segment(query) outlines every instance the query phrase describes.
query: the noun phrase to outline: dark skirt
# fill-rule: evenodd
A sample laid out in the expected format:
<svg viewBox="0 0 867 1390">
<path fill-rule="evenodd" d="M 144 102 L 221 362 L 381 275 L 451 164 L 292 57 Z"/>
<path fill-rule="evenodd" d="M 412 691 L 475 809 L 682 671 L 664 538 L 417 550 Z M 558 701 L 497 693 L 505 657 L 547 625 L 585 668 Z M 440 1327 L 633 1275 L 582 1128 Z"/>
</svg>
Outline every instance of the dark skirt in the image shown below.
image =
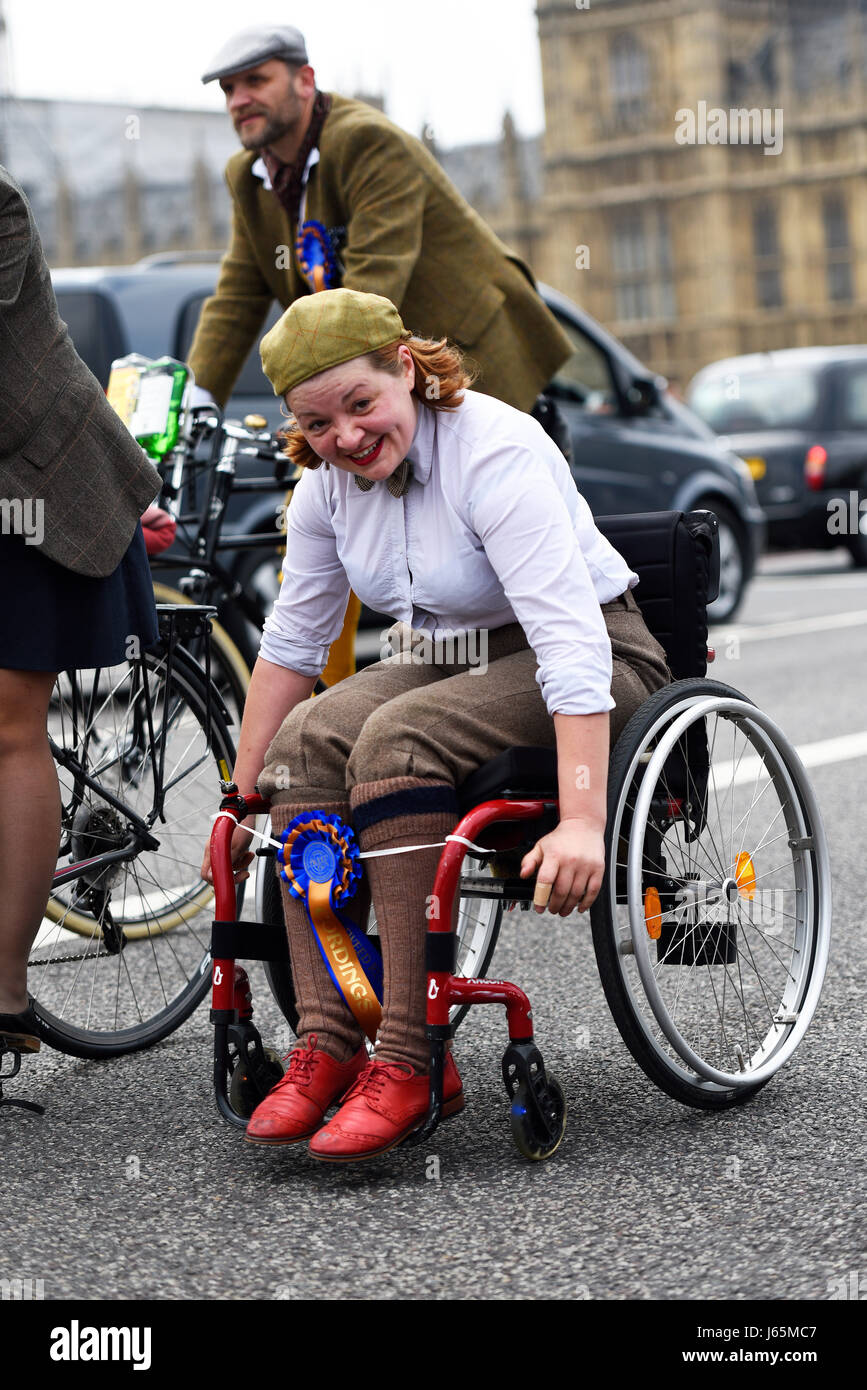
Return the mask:
<svg viewBox="0 0 867 1390">
<path fill-rule="evenodd" d="M 0 664 L 1 669 L 44 671 L 105 667 L 123 663 L 136 649 L 130 638 L 137 638 L 139 648 L 146 649 L 159 639 L 151 575 L 140 523 L 118 567 L 106 578 L 87 577 L 61 566 L 16 534 L 0 534 Z"/>
</svg>

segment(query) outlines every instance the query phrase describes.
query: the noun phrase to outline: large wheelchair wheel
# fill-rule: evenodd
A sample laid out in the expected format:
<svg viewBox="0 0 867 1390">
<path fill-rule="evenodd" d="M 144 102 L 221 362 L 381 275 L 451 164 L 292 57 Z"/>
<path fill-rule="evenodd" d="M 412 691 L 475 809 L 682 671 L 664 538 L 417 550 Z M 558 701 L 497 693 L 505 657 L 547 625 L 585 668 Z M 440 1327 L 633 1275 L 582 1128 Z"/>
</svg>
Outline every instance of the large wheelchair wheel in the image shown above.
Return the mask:
<svg viewBox="0 0 867 1390">
<path fill-rule="evenodd" d="M 484 979 L 497 942 L 503 914 L 502 902 L 494 898 L 479 897 L 467 892 L 460 897 L 456 931 L 458 939 L 456 975 Z M 271 924 L 283 924 L 282 894 L 274 860 L 269 857 L 261 857 L 256 878 L 256 920 Z M 289 961 L 266 962 L 265 972 L 272 994 L 293 1030 L 297 1029 L 298 1013 L 293 981 Z M 378 947 L 379 937 L 375 914 L 371 907 L 367 923 L 367 933 Z M 451 1009 L 451 1022 L 456 1027 L 464 1019 L 470 1005 Z M 270 818 L 264 828 L 267 835 L 271 833 Z"/>
<path fill-rule="evenodd" d="M 801 760 L 778 727 L 739 692 L 717 682 L 696 679 L 677 682 L 657 692 L 634 714 L 617 743 L 610 763 L 605 881 L 591 913 L 595 949 L 605 994 L 625 1043 L 650 1079 L 679 1102 L 717 1110 L 747 1100 L 788 1060 L 814 1014 L 824 976 L 830 939 L 830 865 L 821 817 Z"/>
</svg>

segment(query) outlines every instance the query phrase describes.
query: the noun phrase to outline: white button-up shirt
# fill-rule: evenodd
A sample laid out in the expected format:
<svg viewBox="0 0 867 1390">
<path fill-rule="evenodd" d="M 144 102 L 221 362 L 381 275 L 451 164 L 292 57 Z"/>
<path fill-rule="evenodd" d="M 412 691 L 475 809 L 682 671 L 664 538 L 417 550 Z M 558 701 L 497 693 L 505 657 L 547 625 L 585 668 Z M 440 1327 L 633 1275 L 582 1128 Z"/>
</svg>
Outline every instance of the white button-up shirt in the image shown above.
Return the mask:
<svg viewBox="0 0 867 1390">
<path fill-rule="evenodd" d="M 307 187 L 311 170 L 320 160 L 319 148 L 315 147 L 309 153 L 302 175 L 302 193 L 298 216 L 298 228 L 302 225 L 305 219 L 306 207 Z M 264 158 L 258 157 L 251 167 L 251 174 L 261 180 L 266 190 L 271 192 L 272 186 Z"/>
<path fill-rule="evenodd" d="M 454 411 L 434 411 L 419 401 L 416 431 L 408 455 L 414 476 L 403 498 L 392 497 L 382 479 L 364 493 L 347 470 L 324 466 L 303 472 L 287 512 L 287 547 L 280 594 L 265 625 L 260 652 L 265 659 L 308 676 L 320 675 L 342 626 L 350 588 L 371 608 L 428 633 L 433 642 L 453 634 L 520 623 L 539 662 L 537 677 L 549 712 L 575 715 L 611 710 L 612 651 L 600 606 L 638 583 L 638 578 L 596 527 L 587 503 L 577 490 L 563 455 L 535 419 L 479 392 L 466 392 L 463 404 Z"/>
</svg>

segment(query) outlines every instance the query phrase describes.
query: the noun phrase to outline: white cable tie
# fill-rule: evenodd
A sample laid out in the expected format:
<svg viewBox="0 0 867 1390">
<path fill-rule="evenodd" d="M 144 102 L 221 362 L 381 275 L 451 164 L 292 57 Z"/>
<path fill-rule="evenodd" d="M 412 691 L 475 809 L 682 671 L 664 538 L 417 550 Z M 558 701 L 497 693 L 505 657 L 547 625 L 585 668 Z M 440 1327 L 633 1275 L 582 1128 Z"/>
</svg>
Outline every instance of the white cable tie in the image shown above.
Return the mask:
<svg viewBox="0 0 867 1390">
<path fill-rule="evenodd" d="M 244 831 L 262 840 L 279 850 L 283 848 L 283 843 L 275 840 L 263 832 L 248 826 L 241 826 Z M 213 822 L 220 818 L 227 818 L 233 821 L 237 828 L 241 824 L 234 815 L 227 811 L 223 810 L 216 813 L 211 819 Z"/>
<path fill-rule="evenodd" d="M 445 846 L 446 841 L 431 844 L 400 847 L 360 853 L 360 858 L 364 859 L 395 854 L 401 854 L 426 849 Z"/>
<path fill-rule="evenodd" d="M 408 846 L 361 853 L 360 859 L 383 856 L 391 854 L 400 854 L 419 850 L 442 847 L 451 841 L 458 842 L 485 857 L 490 857 L 492 851 L 479 846 L 462 836 L 452 834 L 447 836 L 444 841 L 432 844 Z"/>
<path fill-rule="evenodd" d="M 478 853 L 484 857 L 490 857 L 492 853 L 492 849 L 479 846 L 462 836 L 452 834 L 446 837 L 446 841 L 455 841 L 463 844 L 468 848 Z"/>
<path fill-rule="evenodd" d="M 479 846 L 462 836 L 451 834 L 443 841 L 430 844 L 407 846 L 359 853 L 361 859 L 412 852 L 426 849 L 443 847 L 450 841 L 458 842 L 485 857 L 489 857 L 493 851 Z M 264 833 L 248 826 L 242 826 L 245 831 L 279 850 L 284 848 L 283 842 L 275 840 Z M 222 810 L 211 817 L 212 822 L 223 817 L 232 820 L 237 827 L 241 824 L 231 812 Z"/>
</svg>

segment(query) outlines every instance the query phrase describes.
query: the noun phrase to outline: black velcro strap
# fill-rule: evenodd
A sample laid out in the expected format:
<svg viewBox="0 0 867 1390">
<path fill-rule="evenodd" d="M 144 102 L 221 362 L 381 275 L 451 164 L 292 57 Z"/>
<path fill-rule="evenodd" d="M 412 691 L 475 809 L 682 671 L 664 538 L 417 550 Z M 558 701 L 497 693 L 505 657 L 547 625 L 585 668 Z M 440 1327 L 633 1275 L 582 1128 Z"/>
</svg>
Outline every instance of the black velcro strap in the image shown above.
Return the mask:
<svg viewBox="0 0 867 1390">
<path fill-rule="evenodd" d="M 427 1038 L 433 1041 L 446 1041 L 454 1036 L 454 1027 L 452 1024 L 440 1025 L 428 1025 L 425 1026 L 425 1031 Z"/>
<path fill-rule="evenodd" d="M 453 974 L 455 970 L 457 941 L 455 933 L 442 931 L 437 932 L 429 931 L 426 937 L 426 969 L 430 972 L 443 972 Z"/>
<path fill-rule="evenodd" d="M 213 959 L 276 961 L 288 960 L 289 956 L 287 934 L 284 926 L 246 921 L 229 921 L 213 920 L 211 939 L 211 954 Z"/>
</svg>

